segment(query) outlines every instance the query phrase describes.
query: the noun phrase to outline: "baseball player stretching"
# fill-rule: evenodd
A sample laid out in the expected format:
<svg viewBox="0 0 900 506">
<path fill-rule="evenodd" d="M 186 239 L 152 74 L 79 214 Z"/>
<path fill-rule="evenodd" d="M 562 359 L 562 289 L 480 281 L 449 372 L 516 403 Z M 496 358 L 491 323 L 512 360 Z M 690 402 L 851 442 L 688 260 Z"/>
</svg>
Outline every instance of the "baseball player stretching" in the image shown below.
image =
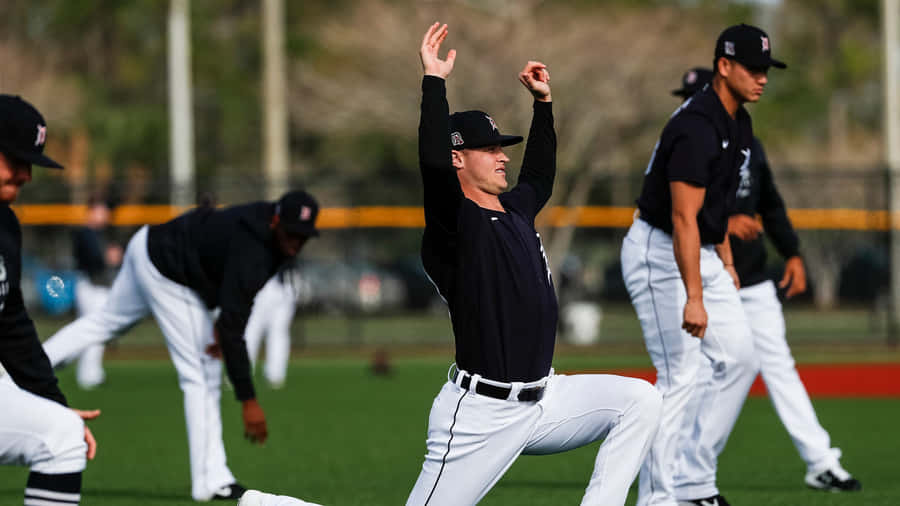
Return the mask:
<svg viewBox="0 0 900 506">
<path fill-rule="evenodd" d="M 20 187 L 30 181 L 32 165 L 62 168 L 58 163 L 43 155 L 47 127 L 40 113 L 32 106 L 18 97 L 0 94 L 0 361 L 13 381 L 0 381 L 0 465 L 27 465 L 31 468 L 24 495 L 24 506 L 74 505 L 80 503 L 82 476 L 87 460 L 93 459 L 96 452 L 96 441 L 83 421 L 99 417 L 100 411 L 82 411 L 67 408 L 49 361 L 42 348 L 33 324 L 24 306 L 21 288 L 21 230 L 17 217 L 9 206 L 16 198 Z"/>
<path fill-rule="evenodd" d="M 92 196 L 87 203 L 87 217 L 85 226 L 77 228 L 73 233 L 73 254 L 78 272 L 78 277 L 75 287 L 75 298 L 78 315 L 82 316 L 103 306 L 109 291 L 109 269 L 121 264 L 122 250 L 118 245 L 112 244 L 105 245 L 102 234 L 110 219 L 110 206 L 101 199 Z M 90 346 L 79 358 L 76 373 L 76 379 L 79 386 L 84 389 L 96 388 L 106 380 L 102 364 L 104 345 Z"/>
<path fill-rule="evenodd" d="M 777 189 L 759 138 L 754 138 L 748 170 L 741 172 L 736 197 L 736 205 L 729 219 L 728 232 L 735 265 L 741 284 L 739 295 L 753 335 L 754 345 L 760 361 L 761 373 L 776 411 L 807 466 L 805 481 L 812 488 L 836 491 L 853 491 L 861 489 L 861 484 L 839 464 L 840 450 L 830 448 L 830 437 L 818 420 L 808 395 L 798 375 L 786 340 L 784 319 L 775 284 L 765 275 L 766 253 L 762 232 L 766 233 L 785 262 L 785 272 L 777 287 L 785 290 L 787 299 L 806 291 L 806 276 L 802 258 L 799 254 L 799 241 L 787 215 L 784 203 Z M 695 68 L 684 75 L 682 88 L 672 93 L 687 99 L 710 81 L 713 73 L 709 69 Z M 761 225 L 755 218 L 758 213 L 762 219 Z"/>
<path fill-rule="evenodd" d="M 449 114 L 444 81 L 453 69 L 456 53 L 451 49 L 444 61 L 437 54 L 448 32 L 447 25 L 433 24 L 424 36 L 420 51 L 424 71 L 419 143 L 426 223 L 421 253 L 425 269 L 449 306 L 456 345 L 456 361 L 430 412 L 425 462 L 406 504 L 411 505 L 473 505 L 486 495 L 520 454 L 549 454 L 571 450 L 604 438 L 582 504 L 622 505 L 659 424 L 660 397 L 646 381 L 608 375 L 555 375 L 551 367 L 558 315 L 555 292 L 539 234 L 534 230 L 534 218 L 550 197 L 556 169 L 556 145 L 548 69 L 542 62 L 528 62 L 518 78 L 534 97 L 534 114 L 517 187 L 507 193 L 506 157 L 502 147 L 522 142 L 522 137 L 502 135 L 493 119 L 479 110 Z"/>
<path fill-rule="evenodd" d="M 677 501 L 706 505 L 728 506 L 716 487 L 717 458 L 724 447 L 759 367 L 750 330 L 737 290 L 739 283 L 726 230 L 741 172 L 750 162 L 753 137 L 750 117 L 741 104 L 758 101 L 767 82 L 768 67 L 786 65 L 771 58 L 769 39 L 761 29 L 741 24 L 724 30 L 717 40 L 714 58 L 716 73 L 711 84 L 682 105 L 669 120 L 652 155 L 638 202 L 639 215 L 627 234 L 621 252 L 623 276 L 642 327 L 647 349 L 657 371 L 657 387 L 663 395 L 662 425 L 641 471 L 638 505 L 675 505 Z M 704 383 L 701 371 L 711 366 L 712 378 Z"/>
<path fill-rule="evenodd" d="M 261 444 L 267 437 L 266 418 L 256 399 L 243 334 L 255 294 L 282 265 L 296 256 L 309 237 L 317 235 L 314 225 L 318 210 L 315 200 L 304 191 L 286 193 L 278 202 L 257 202 L 220 209 L 200 207 L 164 224 L 141 228 L 129 242 L 122 265 L 103 307 L 67 325 L 45 343 L 44 347 L 53 365 L 67 362 L 90 345 L 104 343 L 116 337 L 151 312 L 164 334 L 183 392 L 189 446 L 192 496 L 196 500 L 237 499 L 246 489 L 237 483 L 226 463 L 220 412 L 221 360 L 217 357 L 224 355 L 226 368 L 237 398 L 243 405 L 242 413 L 246 437 Z M 211 309 L 222 308 L 214 324 Z"/>
</svg>

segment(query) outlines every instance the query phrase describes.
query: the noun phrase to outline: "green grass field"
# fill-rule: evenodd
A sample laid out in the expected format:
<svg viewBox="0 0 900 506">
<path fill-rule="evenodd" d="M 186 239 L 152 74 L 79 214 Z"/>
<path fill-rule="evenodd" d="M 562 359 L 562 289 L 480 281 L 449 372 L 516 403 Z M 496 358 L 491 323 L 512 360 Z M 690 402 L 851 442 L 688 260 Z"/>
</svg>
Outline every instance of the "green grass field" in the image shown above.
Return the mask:
<svg viewBox="0 0 900 506">
<path fill-rule="evenodd" d="M 428 410 L 446 372 L 449 357 L 397 358 L 391 378 L 371 377 L 364 358 L 302 358 L 293 360 L 286 389 L 275 391 L 259 386 L 259 398 L 269 417 L 270 441 L 262 448 L 242 440 L 239 407 L 230 391 L 223 392 L 223 418 L 229 465 L 241 481 L 250 487 L 298 496 L 330 505 L 402 505 L 421 467 Z M 61 383 L 73 406 L 103 409 L 103 415 L 91 425 L 100 445 L 97 459 L 90 464 L 84 478 L 83 505 L 190 505 L 190 489 L 182 400 L 173 368 L 168 360 L 115 360 L 107 363 L 108 384 L 90 393 L 75 389 L 72 368 L 60 372 Z M 900 505 L 900 483 L 897 479 L 900 438 L 897 434 L 900 404 L 897 400 L 821 399 L 814 401 L 820 419 L 844 454 L 843 463 L 864 482 L 864 492 L 850 496 L 806 490 L 802 482 L 804 466 L 766 398 L 749 398 L 720 463 L 719 486 L 734 505 Z M 556 456 L 521 457 L 483 502 L 487 505 L 549 505 L 578 504 L 590 474 L 597 444 Z M 646 358 L 636 356 L 607 360 L 599 356 L 563 356 L 555 363 L 558 370 L 645 365 Z M 19 467 L 0 467 L 0 504 L 19 505 L 27 470 Z"/>
</svg>

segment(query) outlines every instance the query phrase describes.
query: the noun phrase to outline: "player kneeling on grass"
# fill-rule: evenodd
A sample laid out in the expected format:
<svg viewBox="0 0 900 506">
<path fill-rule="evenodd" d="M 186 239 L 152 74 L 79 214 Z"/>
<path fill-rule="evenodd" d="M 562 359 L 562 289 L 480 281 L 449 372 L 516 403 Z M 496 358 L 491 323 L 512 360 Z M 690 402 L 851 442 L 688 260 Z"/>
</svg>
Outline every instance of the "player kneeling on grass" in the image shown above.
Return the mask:
<svg viewBox="0 0 900 506">
<path fill-rule="evenodd" d="M 291 191 L 276 202 L 263 201 L 223 208 L 199 207 L 163 224 L 142 228 L 130 239 L 122 264 L 103 307 L 80 318 L 62 329 L 43 345 L 53 365 L 69 362 L 88 346 L 109 342 L 149 314 L 154 316 L 166 340 L 184 397 L 193 499 L 200 501 L 215 499 L 237 499 L 246 489 L 237 482 L 226 462 L 220 406 L 222 355 L 237 398 L 241 402 L 245 436 L 253 442 L 262 444 L 268 436 L 265 415 L 256 398 L 243 334 L 256 293 L 282 267 L 293 260 L 310 237 L 318 235 L 315 225 L 319 204 L 304 191 Z M 213 308 L 221 308 L 221 314 L 213 321 Z"/>
<path fill-rule="evenodd" d="M 24 504 L 38 506 L 71 505 L 80 503 L 81 479 L 88 459 L 94 459 L 97 444 L 83 420 L 99 417 L 100 411 L 81 411 L 67 408 L 49 361 L 42 348 L 34 326 L 25 309 L 21 289 L 21 229 L 16 216 L 9 206 L 16 198 L 20 187 L 31 180 L 31 165 L 62 168 L 58 163 L 43 155 L 47 127 L 39 111 L 18 97 L 0 95 L 0 361 L 14 383 L 7 381 L 0 382 L 0 464 L 28 465 L 31 469 L 26 486 Z"/>
</svg>

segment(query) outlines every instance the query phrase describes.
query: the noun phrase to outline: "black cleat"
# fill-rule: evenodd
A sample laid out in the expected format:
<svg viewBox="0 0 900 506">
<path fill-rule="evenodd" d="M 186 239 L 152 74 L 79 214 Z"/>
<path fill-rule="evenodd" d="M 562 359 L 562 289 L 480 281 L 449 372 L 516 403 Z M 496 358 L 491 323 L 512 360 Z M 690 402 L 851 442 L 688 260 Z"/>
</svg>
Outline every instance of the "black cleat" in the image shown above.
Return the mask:
<svg viewBox="0 0 900 506">
<path fill-rule="evenodd" d="M 846 479 L 839 479 L 831 470 L 827 470 L 816 475 L 808 474 L 805 479 L 806 484 L 811 488 L 822 490 L 837 492 L 850 491 L 860 491 L 862 487 L 860 482 L 851 476 L 847 475 Z"/>
<path fill-rule="evenodd" d="M 720 494 L 718 495 L 705 498 L 679 502 L 679 505 L 706 506 L 730 506 L 726 499 Z"/>
<path fill-rule="evenodd" d="M 240 499 L 243 494 L 248 490 L 243 486 L 237 483 L 233 483 L 222 487 L 215 491 L 211 499 L 212 500 L 235 500 Z"/>
</svg>

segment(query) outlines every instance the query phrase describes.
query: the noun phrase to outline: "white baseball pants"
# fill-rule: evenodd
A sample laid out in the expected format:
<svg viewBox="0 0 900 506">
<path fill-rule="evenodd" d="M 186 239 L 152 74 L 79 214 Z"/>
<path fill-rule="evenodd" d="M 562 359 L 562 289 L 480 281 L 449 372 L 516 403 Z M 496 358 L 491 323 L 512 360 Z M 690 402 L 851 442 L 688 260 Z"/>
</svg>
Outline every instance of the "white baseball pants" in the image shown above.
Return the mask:
<svg viewBox="0 0 900 506">
<path fill-rule="evenodd" d="M 775 285 L 771 280 L 740 289 L 739 294 L 752 331 L 755 346 L 760 362 L 762 376 L 775 409 L 791 438 L 801 457 L 807 465 L 807 471 L 816 474 L 837 466 L 840 453 L 839 449 L 830 449 L 830 436 L 819 422 L 807 392 L 797 372 L 791 352 L 785 337 L 785 323 L 781 304 L 778 299 Z"/>
<path fill-rule="evenodd" d="M 85 469 L 87 446 L 84 440 L 84 422 L 74 411 L 58 403 L 23 390 L 10 381 L 2 381 L 0 385 L 0 465 L 22 465 L 30 467 L 31 471 L 47 474 L 60 474 L 81 472 Z"/>
<path fill-rule="evenodd" d="M 425 462 L 407 502 L 408 506 L 471 505 L 482 499 L 520 454 L 538 455 L 565 452 L 605 438 L 596 457 L 593 472 L 582 501 L 584 505 L 623 506 L 630 485 L 635 477 L 658 427 L 661 402 L 659 394 L 646 381 L 610 375 L 553 375 L 548 378 L 544 398 L 537 402 L 499 400 L 462 389 L 457 383 L 447 382 L 434 401 L 430 414 Z"/>
<path fill-rule="evenodd" d="M 101 344 L 88 347 L 78 358 L 76 373 L 77 384 L 83 388 L 93 388 L 105 382 L 105 374 L 102 363 L 105 346 Z M 77 312 L 79 317 L 101 308 L 105 302 L 110 288 L 100 285 L 93 284 L 90 279 L 82 275 L 76 281 L 75 290 L 75 299 Z"/>
<path fill-rule="evenodd" d="M 700 257 L 704 304 L 709 319 L 704 339 L 694 338 L 681 329 L 686 293 L 674 255 L 671 236 L 638 218 L 631 227 L 624 241 L 621 253 L 623 277 L 641 325 L 649 355 L 657 371 L 657 388 L 663 396 L 662 418 L 659 431 L 641 470 L 638 505 L 655 505 L 676 506 L 677 500 L 689 500 L 717 495 L 716 480 L 717 460 L 737 419 L 758 367 L 748 324 L 736 288 L 712 246 L 702 246 Z M 704 367 L 712 367 L 713 375 L 706 389 L 699 375 Z M 679 434 L 690 434 L 691 440 L 679 440 Z M 686 413 L 687 407 L 694 407 L 694 412 Z"/>
<path fill-rule="evenodd" d="M 62 329 L 43 344 L 53 366 L 70 361 L 89 346 L 106 343 L 125 331 L 142 318 L 152 313 L 164 335 L 183 392 L 189 449 L 193 499 L 208 500 L 217 489 L 236 481 L 226 464 L 220 409 L 221 362 L 205 353 L 206 346 L 213 343 L 212 320 L 210 311 L 192 290 L 163 276 L 150 261 L 147 249 L 147 226 L 136 233 L 127 246 L 122 266 L 110 290 L 109 297 L 102 308 L 78 319 Z"/>
<path fill-rule="evenodd" d="M 280 386 L 285 382 L 290 354 L 290 328 L 296 309 L 296 296 L 290 284 L 281 282 L 278 275 L 271 278 L 255 296 L 253 308 L 246 327 L 244 336 L 247 344 L 249 357 L 255 368 L 260 345 L 266 335 L 266 354 L 264 376 L 271 385 Z"/>
</svg>

